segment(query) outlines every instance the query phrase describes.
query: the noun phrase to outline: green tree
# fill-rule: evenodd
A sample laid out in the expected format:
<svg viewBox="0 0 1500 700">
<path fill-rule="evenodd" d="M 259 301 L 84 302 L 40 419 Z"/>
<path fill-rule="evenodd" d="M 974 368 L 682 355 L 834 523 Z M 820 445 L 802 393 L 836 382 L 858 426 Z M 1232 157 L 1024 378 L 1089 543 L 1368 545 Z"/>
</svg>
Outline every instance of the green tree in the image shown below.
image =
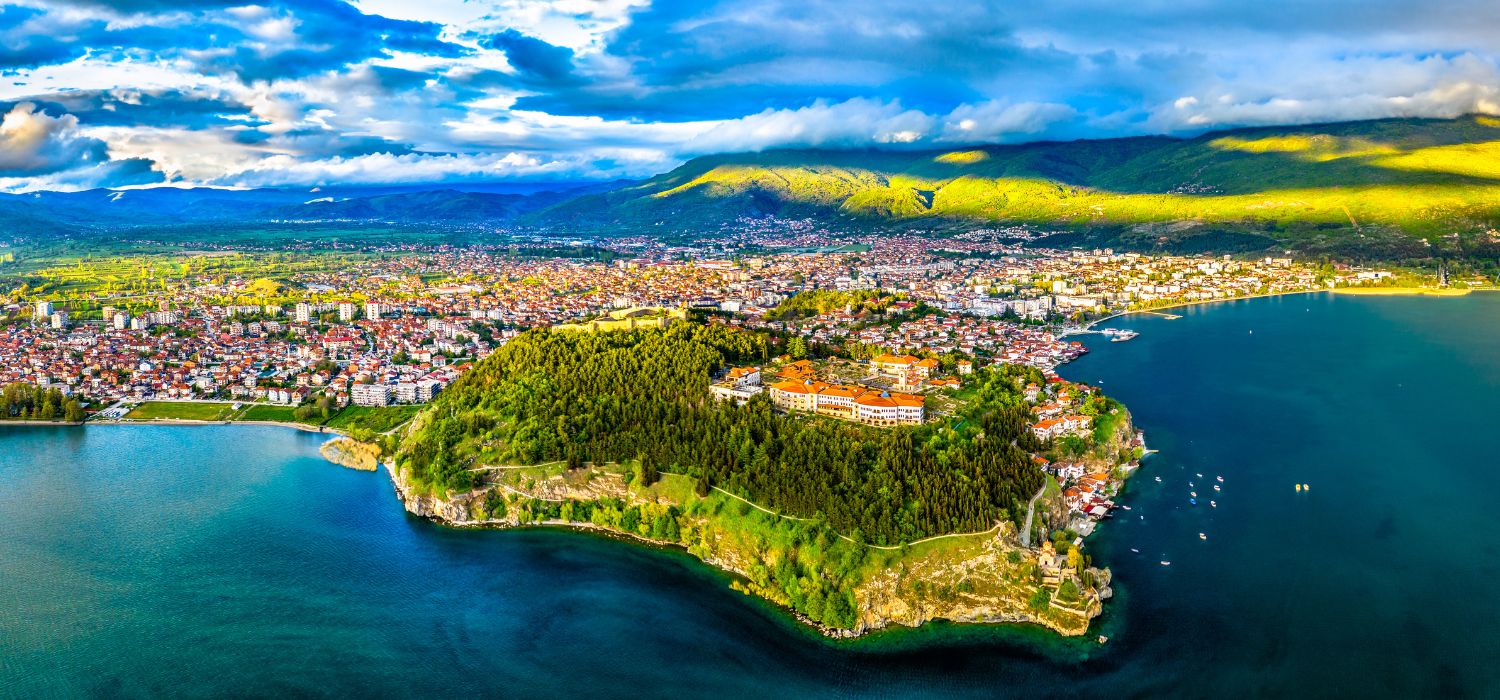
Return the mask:
<svg viewBox="0 0 1500 700">
<path fill-rule="evenodd" d="M 809 353 L 808 347 L 804 338 L 800 336 L 793 336 L 789 339 L 787 349 L 788 355 L 795 359 L 802 359 L 807 357 Z"/>
</svg>

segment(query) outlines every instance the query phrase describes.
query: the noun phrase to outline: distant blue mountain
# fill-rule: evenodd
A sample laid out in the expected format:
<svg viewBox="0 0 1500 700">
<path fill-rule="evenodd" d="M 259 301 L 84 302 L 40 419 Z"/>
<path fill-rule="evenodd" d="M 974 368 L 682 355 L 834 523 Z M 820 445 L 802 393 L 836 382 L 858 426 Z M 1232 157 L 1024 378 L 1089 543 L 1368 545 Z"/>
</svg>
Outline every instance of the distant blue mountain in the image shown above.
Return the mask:
<svg viewBox="0 0 1500 700">
<path fill-rule="evenodd" d="M 277 221 L 356 221 L 446 224 L 484 223 L 503 224 L 523 214 L 536 211 L 586 193 L 614 187 L 619 183 L 485 183 L 458 185 L 338 186 L 333 187 L 238 189 L 164 187 L 123 190 L 98 189 L 79 192 L 40 192 L 0 195 L 0 222 L 12 231 L 46 234 L 83 230 L 229 222 L 240 224 Z"/>
</svg>

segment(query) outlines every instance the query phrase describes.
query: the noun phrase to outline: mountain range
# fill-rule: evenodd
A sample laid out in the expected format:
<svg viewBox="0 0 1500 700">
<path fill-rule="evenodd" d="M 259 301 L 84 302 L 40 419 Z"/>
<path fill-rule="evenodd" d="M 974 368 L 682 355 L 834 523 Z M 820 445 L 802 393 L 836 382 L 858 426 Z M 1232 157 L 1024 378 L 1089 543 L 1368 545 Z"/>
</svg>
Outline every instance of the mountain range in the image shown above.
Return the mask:
<svg viewBox="0 0 1500 700">
<path fill-rule="evenodd" d="M 166 188 L 0 196 L 0 219 L 11 229 L 46 233 L 224 222 L 295 221 L 522 227 L 563 232 L 704 233 L 765 216 L 814 220 L 838 229 L 945 230 L 1022 225 L 1078 240 L 1146 247 L 1174 245 L 1206 249 L 1319 248 L 1411 255 L 1437 250 L 1467 253 L 1494 249 L 1500 224 L 1500 119 L 1474 115 L 1453 119 L 1397 119 L 1214 132 L 1191 138 L 1146 137 L 920 150 L 791 150 L 705 156 L 645 181 L 451 187 L 345 187 L 239 190 Z"/>
</svg>

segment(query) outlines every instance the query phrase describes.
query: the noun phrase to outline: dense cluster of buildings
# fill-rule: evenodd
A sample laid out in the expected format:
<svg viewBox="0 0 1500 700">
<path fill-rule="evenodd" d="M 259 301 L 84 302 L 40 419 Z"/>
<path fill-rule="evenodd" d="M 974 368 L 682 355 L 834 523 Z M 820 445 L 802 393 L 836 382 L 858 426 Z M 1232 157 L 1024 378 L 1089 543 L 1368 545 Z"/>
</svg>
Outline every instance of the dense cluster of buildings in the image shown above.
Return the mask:
<svg viewBox="0 0 1500 700">
<path fill-rule="evenodd" d="M 12 323 L 0 329 L 0 384 L 29 383 L 107 403 L 120 400 L 218 398 L 294 405 L 325 396 L 337 407 L 350 404 L 373 406 L 428 401 L 464 369 L 449 358 L 475 358 L 487 350 L 482 343 L 456 344 L 419 317 L 350 319 L 344 322 L 303 315 L 300 303 L 290 314 L 280 305 L 201 305 L 178 310 L 165 298 L 157 310 L 131 312 L 105 305 L 95 319 L 79 320 L 43 301 L 33 305 L 34 323 Z"/>
<path fill-rule="evenodd" d="M 1092 317 L 1129 308 L 1319 288 L 1333 283 L 1366 281 L 1369 271 L 1322 271 L 1284 259 L 1236 260 L 1228 258 L 1022 248 L 1031 235 L 1027 229 L 986 229 L 936 241 L 917 237 L 833 236 L 807 222 L 772 221 L 699 243 L 675 244 L 637 237 L 506 249 L 421 247 L 324 267 L 299 267 L 270 294 L 259 279 L 188 277 L 149 294 L 99 294 L 83 298 L 15 298 L 3 309 L 12 321 L 0 329 L 0 382 L 26 382 L 56 387 L 96 399 L 217 397 L 295 403 L 326 395 L 337 402 L 370 405 L 427 401 L 471 362 L 526 328 L 544 326 L 590 330 L 667 325 L 692 308 L 721 314 L 725 322 L 801 337 L 810 343 L 858 349 L 884 383 L 864 389 L 778 380 L 769 388 L 780 405 L 808 405 L 806 410 L 879 424 L 920 420 L 922 405 L 910 390 L 934 379 L 935 355 L 960 354 L 957 375 L 990 362 L 1022 363 L 1049 370 L 1087 351 L 1060 331 L 1066 318 Z M 849 306 L 809 317 L 780 318 L 770 313 L 779 303 L 809 290 L 869 291 L 891 300 L 879 311 Z M 1088 428 L 1073 417 L 1044 418 L 1037 431 L 1057 435 Z M 583 245 L 608 252 L 605 260 L 574 256 L 570 250 Z M 734 385 L 737 400 L 763 389 L 758 380 Z"/>
</svg>

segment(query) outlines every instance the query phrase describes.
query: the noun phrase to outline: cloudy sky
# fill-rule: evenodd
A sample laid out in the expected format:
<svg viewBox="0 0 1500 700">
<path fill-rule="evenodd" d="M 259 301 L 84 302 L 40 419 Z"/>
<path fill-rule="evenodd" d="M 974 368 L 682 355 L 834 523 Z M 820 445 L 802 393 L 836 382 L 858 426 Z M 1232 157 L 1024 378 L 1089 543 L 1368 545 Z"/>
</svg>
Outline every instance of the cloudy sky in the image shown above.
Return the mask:
<svg viewBox="0 0 1500 700">
<path fill-rule="evenodd" d="M 1500 111 L 1500 2 L 1387 0 L 1177 0 L 924 3 L 872 0 L 266 0 L 0 0 L 0 190 L 66 189 L 163 183 L 245 186 L 605 179 L 654 175 L 698 154 L 797 146 L 906 148 L 1160 133 L 1187 134 L 1233 126 Z"/>
</svg>

